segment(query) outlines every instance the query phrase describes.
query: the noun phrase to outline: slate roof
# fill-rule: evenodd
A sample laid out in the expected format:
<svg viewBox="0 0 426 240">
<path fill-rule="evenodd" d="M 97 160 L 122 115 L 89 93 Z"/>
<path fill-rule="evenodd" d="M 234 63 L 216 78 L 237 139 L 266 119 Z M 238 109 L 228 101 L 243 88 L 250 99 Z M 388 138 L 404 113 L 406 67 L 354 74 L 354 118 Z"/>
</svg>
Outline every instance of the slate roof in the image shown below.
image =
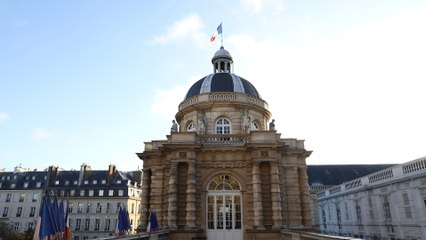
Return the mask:
<svg viewBox="0 0 426 240">
<path fill-rule="evenodd" d="M 260 98 L 259 94 L 255 87 L 247 80 L 235 74 L 231 73 L 215 73 L 204 77 L 193 84 L 186 94 L 185 99 L 187 99 L 196 95 L 205 93 L 216 92 L 233 92 L 244 93 Z"/>
<path fill-rule="evenodd" d="M 362 165 L 308 165 L 307 172 L 308 176 L 308 180 L 309 186 L 319 186 L 323 185 L 325 186 L 338 185 L 373 173 L 396 165 L 397 164 L 364 164 Z"/>
</svg>

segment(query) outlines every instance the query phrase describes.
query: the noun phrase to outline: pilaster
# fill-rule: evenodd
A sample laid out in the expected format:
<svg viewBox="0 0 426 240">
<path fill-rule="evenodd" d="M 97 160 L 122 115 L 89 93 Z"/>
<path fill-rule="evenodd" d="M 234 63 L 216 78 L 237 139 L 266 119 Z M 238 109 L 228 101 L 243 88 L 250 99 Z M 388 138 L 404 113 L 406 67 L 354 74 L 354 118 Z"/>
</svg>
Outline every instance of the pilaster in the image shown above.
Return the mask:
<svg viewBox="0 0 426 240">
<path fill-rule="evenodd" d="M 260 173 L 259 162 L 253 162 L 252 173 L 253 195 L 253 201 L 254 223 L 254 228 L 257 229 L 266 229 L 263 225 L 263 214 L 262 195 L 261 182 Z"/>
<path fill-rule="evenodd" d="M 186 224 L 185 228 L 189 229 L 193 229 L 196 228 L 195 221 L 195 214 L 196 208 L 195 204 L 196 198 L 196 178 L 195 165 L 195 161 L 188 161 L 188 172 L 187 177 L 188 175 L 187 182 L 187 196 L 186 201 L 187 205 L 186 210 L 187 215 L 186 216 Z"/>
</svg>

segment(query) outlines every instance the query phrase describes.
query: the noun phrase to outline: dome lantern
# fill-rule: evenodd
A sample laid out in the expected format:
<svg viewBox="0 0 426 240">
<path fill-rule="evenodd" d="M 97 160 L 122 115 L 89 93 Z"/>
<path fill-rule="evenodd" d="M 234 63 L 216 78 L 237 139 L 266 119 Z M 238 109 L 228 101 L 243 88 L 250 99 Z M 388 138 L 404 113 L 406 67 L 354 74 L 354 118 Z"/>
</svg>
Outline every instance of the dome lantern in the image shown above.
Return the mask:
<svg viewBox="0 0 426 240">
<path fill-rule="evenodd" d="M 232 57 L 228 51 L 224 49 L 224 48 L 222 45 L 221 47 L 214 55 L 212 59 L 213 69 L 213 73 L 231 73 L 233 70 L 233 62 Z"/>
</svg>

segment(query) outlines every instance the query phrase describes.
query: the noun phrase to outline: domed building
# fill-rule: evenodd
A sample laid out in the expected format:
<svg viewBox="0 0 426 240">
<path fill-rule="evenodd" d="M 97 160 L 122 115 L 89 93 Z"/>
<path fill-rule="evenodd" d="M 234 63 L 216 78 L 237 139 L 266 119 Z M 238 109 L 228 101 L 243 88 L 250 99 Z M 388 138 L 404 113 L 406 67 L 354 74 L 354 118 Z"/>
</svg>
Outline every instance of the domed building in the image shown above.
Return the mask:
<svg viewBox="0 0 426 240">
<path fill-rule="evenodd" d="M 155 211 L 161 229 L 170 229 L 170 239 L 189 239 L 196 238 L 219 239 L 292 239 L 292 229 L 302 230 L 311 228 L 311 214 L 307 176 L 306 159 L 312 153 L 304 148 L 304 141 L 293 138 L 283 138 L 276 130 L 266 101 L 262 99 L 256 88 L 247 80 L 233 73 L 233 59 L 228 51 L 221 47 L 212 57 L 213 73 L 204 77 L 193 84 L 180 104 L 171 131 L 166 140 L 146 142 L 144 151 L 137 154 L 143 162 L 142 207 L 141 226 L 147 226 L 149 211 Z"/>
</svg>

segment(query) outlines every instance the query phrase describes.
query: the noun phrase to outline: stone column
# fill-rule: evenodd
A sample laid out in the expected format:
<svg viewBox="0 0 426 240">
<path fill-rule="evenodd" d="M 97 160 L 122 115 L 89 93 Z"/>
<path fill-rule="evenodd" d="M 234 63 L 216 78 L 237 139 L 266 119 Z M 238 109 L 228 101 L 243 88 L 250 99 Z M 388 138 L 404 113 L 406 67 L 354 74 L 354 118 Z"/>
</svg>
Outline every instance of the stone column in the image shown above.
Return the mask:
<svg viewBox="0 0 426 240">
<path fill-rule="evenodd" d="M 278 229 L 282 228 L 282 219 L 281 210 L 282 212 L 281 197 L 280 185 L 279 174 L 279 170 L 276 162 L 271 162 L 270 166 L 271 182 L 271 191 L 272 209 L 273 217 L 272 215 L 273 224 L 272 228 L 274 229 Z"/>
<path fill-rule="evenodd" d="M 257 229 L 266 229 L 263 225 L 263 214 L 262 195 L 261 182 L 260 173 L 259 162 L 253 162 L 252 174 L 253 194 L 253 202 L 254 224 L 254 228 Z"/>
<path fill-rule="evenodd" d="M 141 185 L 142 190 L 141 195 L 141 225 L 144 229 L 147 225 L 148 221 L 148 216 L 149 208 L 148 210 L 149 197 L 148 192 L 150 187 L 149 185 L 151 176 L 150 175 L 150 171 L 145 169 L 142 170 L 143 174 L 142 181 L 142 187 Z"/>
<path fill-rule="evenodd" d="M 195 163 L 195 161 L 188 162 L 187 186 L 186 211 L 186 224 L 185 228 L 188 229 L 192 229 L 196 228 L 195 221 L 195 214 L 196 208 L 195 204 L 196 198 L 196 178 Z"/>
<path fill-rule="evenodd" d="M 169 188 L 168 193 L 168 228 L 171 229 L 176 229 L 177 227 L 176 223 L 177 203 L 177 162 L 172 162 L 170 168 Z"/>
<path fill-rule="evenodd" d="M 164 210 L 165 208 L 163 205 L 163 196 L 164 174 L 164 167 L 157 166 L 152 168 L 151 182 L 150 201 L 149 199 L 150 205 L 150 209 L 154 211 L 156 210 L 158 223 L 160 228 L 163 223 Z"/>
<path fill-rule="evenodd" d="M 310 205 L 309 190 L 307 170 L 306 166 L 303 166 L 299 167 L 299 181 L 301 200 L 301 208 L 303 215 L 302 224 L 306 226 L 308 226 L 312 224 L 311 211 Z"/>
</svg>

